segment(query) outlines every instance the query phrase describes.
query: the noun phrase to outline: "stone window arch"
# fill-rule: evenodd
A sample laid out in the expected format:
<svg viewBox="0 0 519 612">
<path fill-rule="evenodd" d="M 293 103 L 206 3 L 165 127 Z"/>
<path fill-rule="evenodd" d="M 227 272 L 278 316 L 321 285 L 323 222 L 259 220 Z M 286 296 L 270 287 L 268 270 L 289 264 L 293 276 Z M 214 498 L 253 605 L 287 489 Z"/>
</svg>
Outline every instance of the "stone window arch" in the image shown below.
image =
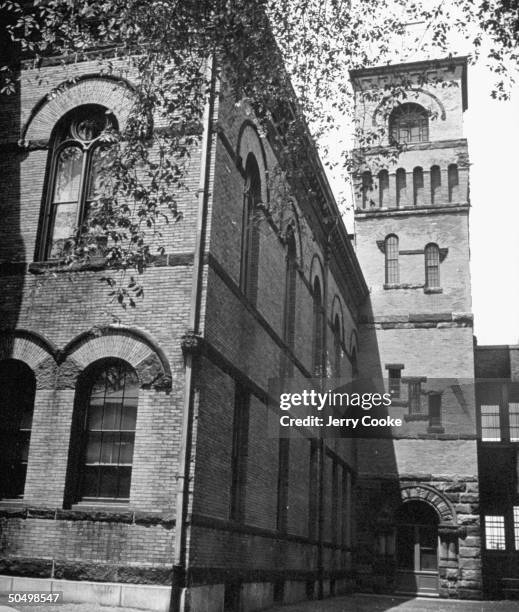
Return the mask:
<svg viewBox="0 0 519 612">
<path fill-rule="evenodd" d="M 240 284 L 242 290 L 252 303 L 256 305 L 257 297 L 260 244 L 259 219 L 259 206 L 262 200 L 261 191 L 261 179 L 259 167 L 255 156 L 251 152 L 247 158 L 245 169 L 244 202 L 242 228 L 241 265 Z"/>
</svg>

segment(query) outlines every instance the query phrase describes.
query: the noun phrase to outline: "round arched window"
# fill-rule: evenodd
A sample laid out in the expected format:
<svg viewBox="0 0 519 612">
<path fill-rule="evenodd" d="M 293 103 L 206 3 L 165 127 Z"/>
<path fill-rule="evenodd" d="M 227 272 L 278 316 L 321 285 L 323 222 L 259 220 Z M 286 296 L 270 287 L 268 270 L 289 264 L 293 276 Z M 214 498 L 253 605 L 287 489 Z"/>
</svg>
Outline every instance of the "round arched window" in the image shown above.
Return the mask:
<svg viewBox="0 0 519 612">
<path fill-rule="evenodd" d="M 428 124 L 429 119 L 427 110 L 415 103 L 404 103 L 395 108 L 392 112 L 389 119 L 389 130 L 390 140 L 400 143 L 412 143 L 429 141 Z"/>
</svg>

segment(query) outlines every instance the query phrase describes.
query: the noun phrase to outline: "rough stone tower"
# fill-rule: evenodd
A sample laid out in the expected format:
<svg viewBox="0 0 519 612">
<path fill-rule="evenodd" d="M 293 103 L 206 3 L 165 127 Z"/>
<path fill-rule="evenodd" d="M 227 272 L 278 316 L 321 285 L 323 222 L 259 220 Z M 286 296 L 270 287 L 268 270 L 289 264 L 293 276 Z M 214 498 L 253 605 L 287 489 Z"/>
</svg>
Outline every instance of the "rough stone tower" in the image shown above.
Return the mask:
<svg viewBox="0 0 519 612">
<path fill-rule="evenodd" d="M 476 437 L 472 380 L 474 372 L 469 256 L 468 149 L 462 134 L 462 113 L 467 107 L 466 58 L 450 58 L 438 61 L 428 61 L 360 70 L 350 73 L 356 97 L 356 118 L 364 137 L 374 136 L 366 147 L 363 137 L 358 141 L 357 156 L 355 229 L 357 253 L 371 294 L 362 316 L 359 360 L 362 377 L 384 378 L 394 400 L 389 415 L 400 418 L 403 426 L 394 428 L 392 440 L 359 443 L 359 499 L 360 569 L 382 581 L 382 587 L 408 592 L 439 593 L 445 596 L 477 597 L 480 592 L 480 577 Z M 398 87 L 398 102 L 387 94 Z"/>
</svg>

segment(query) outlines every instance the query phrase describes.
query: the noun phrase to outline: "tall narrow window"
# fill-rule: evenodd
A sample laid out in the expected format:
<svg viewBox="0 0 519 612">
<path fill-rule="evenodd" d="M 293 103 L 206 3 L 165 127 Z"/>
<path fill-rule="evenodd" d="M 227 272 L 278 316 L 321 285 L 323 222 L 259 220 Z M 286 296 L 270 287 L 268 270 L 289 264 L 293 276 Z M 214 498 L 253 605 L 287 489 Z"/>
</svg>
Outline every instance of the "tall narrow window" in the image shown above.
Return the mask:
<svg viewBox="0 0 519 612">
<path fill-rule="evenodd" d="M 399 243 L 397 235 L 389 235 L 385 241 L 385 280 L 386 284 L 399 284 Z"/>
<path fill-rule="evenodd" d="M 234 520 L 240 521 L 244 520 L 245 514 L 246 485 L 247 473 L 248 449 L 249 412 L 250 408 L 250 393 L 241 385 L 237 383 L 235 393 L 233 432 L 232 459 L 231 472 L 231 496 L 230 518 Z"/>
<path fill-rule="evenodd" d="M 430 173 L 431 191 L 431 201 L 432 205 L 437 205 L 440 203 L 441 193 L 441 171 L 439 166 L 436 165 L 431 167 Z"/>
<path fill-rule="evenodd" d="M 284 341 L 290 350 L 294 350 L 295 333 L 296 295 L 297 263 L 297 257 L 295 236 L 292 228 L 288 228 L 287 237 L 286 273 L 285 280 L 284 316 L 283 333 Z M 286 355 L 284 361 L 283 370 L 283 375 L 289 377 L 293 375 L 293 362 L 290 355 Z"/>
<path fill-rule="evenodd" d="M 60 120 L 53 133 L 51 155 L 49 188 L 40 240 L 38 257 L 42 259 L 51 259 L 59 256 L 81 228 L 87 216 L 92 200 L 102 191 L 107 189 L 106 181 L 102 179 L 102 170 L 107 149 L 107 133 L 117 128 L 115 120 L 104 107 L 97 105 L 85 105 L 71 111 Z"/>
<path fill-rule="evenodd" d="M 120 360 L 113 360 L 94 365 L 83 377 L 84 386 L 78 390 L 81 407 L 81 455 L 78 500 L 113 500 L 124 501 L 129 499 L 134 447 L 139 387 L 138 379 L 135 372 L 127 363 Z"/>
<path fill-rule="evenodd" d="M 401 394 L 401 374 L 404 367 L 402 364 L 387 364 L 386 367 L 388 371 L 388 390 L 392 398 L 396 399 L 400 398 Z"/>
<path fill-rule="evenodd" d="M 279 441 L 278 464 L 278 497 L 277 520 L 277 529 L 282 532 L 286 532 L 287 526 L 288 496 L 289 478 L 290 438 L 280 438 Z"/>
<path fill-rule="evenodd" d="M 488 515 L 484 517 L 485 533 L 485 546 L 487 550 L 506 550 L 504 518 L 503 516 L 490 516 Z"/>
<path fill-rule="evenodd" d="M 420 414 L 422 410 L 421 409 L 421 381 L 415 380 L 408 380 L 408 394 L 409 410 L 409 414 Z"/>
<path fill-rule="evenodd" d="M 340 319 L 337 313 L 334 320 L 333 328 L 334 348 L 334 376 L 339 379 L 341 372 L 341 360 L 342 356 L 341 339 L 342 334 L 341 331 L 341 324 Z"/>
<path fill-rule="evenodd" d="M 396 189 L 397 207 L 405 207 L 407 204 L 407 188 L 406 171 L 402 168 L 398 168 L 396 172 Z"/>
<path fill-rule="evenodd" d="M 423 199 L 424 193 L 424 184 L 423 169 L 420 167 L 415 167 L 413 171 L 413 200 L 414 206 L 422 206 L 424 202 Z"/>
<path fill-rule="evenodd" d="M 509 403 L 509 424 L 510 442 L 519 442 L 519 403 Z"/>
<path fill-rule="evenodd" d="M 425 288 L 440 288 L 440 275 L 439 270 L 440 266 L 439 249 L 436 244 L 430 244 L 425 247 L 424 255 L 425 253 Z"/>
<path fill-rule="evenodd" d="M 428 141 L 429 137 L 428 124 L 428 111 L 416 103 L 404 103 L 395 108 L 392 112 L 389 119 L 389 126 L 390 140 L 399 143 L 415 143 Z"/>
<path fill-rule="evenodd" d="M 324 375 L 324 357 L 323 353 L 324 345 L 324 316 L 322 300 L 321 286 L 318 278 L 316 277 L 314 281 L 313 290 L 313 361 L 312 368 L 314 376 L 319 377 Z"/>
<path fill-rule="evenodd" d="M 437 393 L 430 394 L 428 399 L 429 419 L 429 428 L 438 430 L 442 428 L 441 401 L 441 394 Z"/>
<path fill-rule="evenodd" d="M 519 506 L 514 506 L 513 509 L 513 516 L 514 532 L 514 536 L 515 550 L 519 552 Z"/>
<path fill-rule="evenodd" d="M 364 171 L 362 174 L 362 184 L 361 188 L 362 194 L 362 207 L 366 208 L 369 202 L 370 206 L 372 202 L 373 181 L 372 174 L 370 171 Z"/>
<path fill-rule="evenodd" d="M 378 175 L 379 193 L 379 204 L 380 208 L 389 206 L 389 174 L 387 170 L 381 170 Z"/>
<path fill-rule="evenodd" d="M 242 235 L 241 274 L 240 285 L 242 290 L 251 302 L 255 305 L 257 298 L 258 272 L 260 242 L 259 223 L 259 210 L 258 205 L 261 201 L 261 182 L 258 164 L 254 156 L 249 154 L 246 165 L 245 194 Z"/>
<path fill-rule="evenodd" d="M 354 378 L 358 376 L 359 372 L 358 365 L 357 351 L 355 347 L 353 347 L 351 355 L 351 359 L 352 375 Z"/>
<path fill-rule="evenodd" d="M 0 406 L 0 499 L 10 499 L 23 498 L 27 469 L 36 384 L 35 376 L 30 368 L 22 362 L 14 359 L 0 360 L 0 387 L 2 391 L 2 399 Z"/>
<path fill-rule="evenodd" d="M 458 167 L 455 163 L 448 166 L 448 184 L 449 202 L 457 202 L 459 199 L 459 182 Z"/>
<path fill-rule="evenodd" d="M 501 440 L 500 413 L 500 409 L 499 405 L 482 405 L 480 409 L 481 419 L 481 440 L 485 442 L 497 442 Z"/>
<path fill-rule="evenodd" d="M 311 539 L 317 539 L 318 527 L 317 521 L 318 515 L 318 445 L 317 440 L 311 438 L 310 442 L 309 465 L 308 491 L 309 497 L 308 528 L 308 537 Z"/>
</svg>

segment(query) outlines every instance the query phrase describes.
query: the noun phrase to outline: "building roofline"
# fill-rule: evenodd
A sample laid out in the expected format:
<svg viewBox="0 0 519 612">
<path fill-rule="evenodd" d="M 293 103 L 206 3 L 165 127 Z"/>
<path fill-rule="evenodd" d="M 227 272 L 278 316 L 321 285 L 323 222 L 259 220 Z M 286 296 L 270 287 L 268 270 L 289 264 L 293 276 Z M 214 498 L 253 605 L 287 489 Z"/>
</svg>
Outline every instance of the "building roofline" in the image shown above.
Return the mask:
<svg viewBox="0 0 519 612">
<path fill-rule="evenodd" d="M 418 61 L 414 62 L 394 64 L 389 64 L 372 67 L 349 70 L 349 74 L 351 79 L 367 76 L 373 76 L 384 73 L 390 72 L 394 73 L 412 70 L 416 70 L 430 68 L 438 68 L 452 65 L 466 67 L 469 56 L 453 56 L 444 58 Z"/>
</svg>

